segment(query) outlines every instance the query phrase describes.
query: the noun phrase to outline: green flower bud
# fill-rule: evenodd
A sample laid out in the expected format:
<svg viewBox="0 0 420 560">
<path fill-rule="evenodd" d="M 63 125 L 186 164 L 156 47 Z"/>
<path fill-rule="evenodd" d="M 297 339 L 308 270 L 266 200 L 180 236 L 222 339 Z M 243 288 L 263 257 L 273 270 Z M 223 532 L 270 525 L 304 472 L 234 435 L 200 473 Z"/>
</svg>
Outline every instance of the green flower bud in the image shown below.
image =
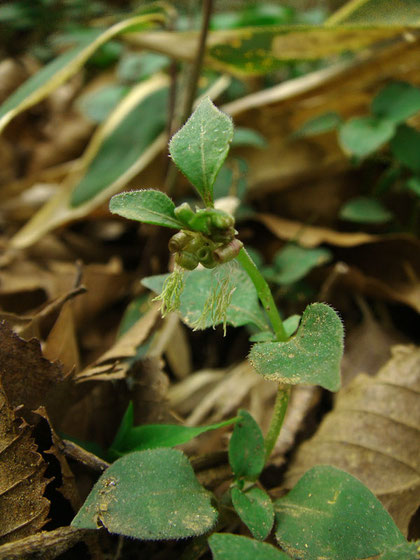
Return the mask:
<svg viewBox="0 0 420 560">
<path fill-rule="evenodd" d="M 193 219 L 195 215 L 193 211 L 188 203 L 184 203 L 174 209 L 174 213 L 177 218 L 178 219 L 186 225 L 189 226 L 190 224 L 191 219 Z"/>
<path fill-rule="evenodd" d="M 199 265 L 199 260 L 195 254 L 186 251 L 182 251 L 175 254 L 175 260 L 176 264 L 184 269 L 189 270 L 193 270 Z"/>
<path fill-rule="evenodd" d="M 191 239 L 191 236 L 182 231 L 173 235 L 169 241 L 168 246 L 170 252 L 172 253 L 176 253 L 182 250 L 188 244 Z"/>
<path fill-rule="evenodd" d="M 243 247 L 243 243 L 239 240 L 235 238 L 226 245 L 220 247 L 214 251 L 214 256 L 218 263 L 225 263 L 235 258 L 239 253 L 242 247 Z"/>
<path fill-rule="evenodd" d="M 218 264 L 214 257 L 213 252 L 209 246 L 203 246 L 198 250 L 196 254 L 201 264 L 205 267 L 210 269 L 215 267 Z"/>
<path fill-rule="evenodd" d="M 222 230 L 228 229 L 233 227 L 235 222 L 233 216 L 221 210 L 213 209 L 212 210 L 210 215 L 211 219 L 211 223 L 214 228 Z"/>
</svg>

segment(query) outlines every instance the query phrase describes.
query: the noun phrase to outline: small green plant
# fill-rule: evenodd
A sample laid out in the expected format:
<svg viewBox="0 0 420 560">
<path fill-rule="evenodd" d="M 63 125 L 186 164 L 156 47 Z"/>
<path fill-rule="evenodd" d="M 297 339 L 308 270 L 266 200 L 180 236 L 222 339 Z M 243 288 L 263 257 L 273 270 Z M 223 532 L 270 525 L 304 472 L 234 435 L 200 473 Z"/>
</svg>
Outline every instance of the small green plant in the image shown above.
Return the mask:
<svg viewBox="0 0 420 560">
<path fill-rule="evenodd" d="M 329 112 L 319 116 L 304 124 L 295 136 L 309 136 L 337 129 L 339 143 L 345 153 L 353 157 L 356 162 L 369 157 L 375 157 L 386 164 L 386 169 L 369 196 L 359 196 L 346 202 L 340 211 L 340 218 L 350 221 L 363 223 L 382 224 L 390 221 L 394 218 L 393 214 L 382 202 L 380 198 L 392 187 L 403 190 L 414 197 L 414 214 L 418 211 L 420 200 L 420 132 L 406 121 L 420 112 L 420 88 L 404 82 L 393 82 L 381 89 L 372 101 L 370 115 L 351 118 L 344 122 L 338 114 Z"/>
<path fill-rule="evenodd" d="M 234 479 L 224 502 L 231 505 L 255 539 L 217 533 L 210 537 L 209 542 L 215 560 L 273 558 L 351 560 L 379 554 L 382 560 L 394 558 L 397 551 L 415 560 L 415 545 L 407 543 L 379 502 L 361 483 L 346 473 L 331 467 L 315 467 L 308 472 L 288 495 L 274 503 L 258 481 L 276 443 L 286 413 L 291 385 L 310 382 L 336 392 L 340 385 L 340 363 L 343 351 L 343 326 L 336 312 L 324 303 L 313 303 L 307 307 L 297 327 L 296 315 L 283 322 L 266 281 L 237 236 L 234 219 L 231 215 L 214 207 L 213 185 L 228 152 L 233 135 L 232 120 L 216 108 L 209 99 L 204 99 L 184 126 L 171 140 L 170 153 L 175 163 L 196 189 L 205 206 L 194 209 L 184 203 L 177 207 L 167 195 L 157 190 L 132 191 L 114 196 L 110 204 L 111 211 L 127 218 L 178 230 L 169 241 L 169 250 L 174 256 L 175 265 L 172 274 L 145 279 L 143 283 L 158 292 L 163 314 L 178 310 L 188 324 L 195 328 L 205 328 L 219 324 L 237 326 L 251 323 L 261 331 L 250 351 L 250 360 L 259 374 L 278 383 L 278 392 L 269 429 L 265 437 L 248 411 L 240 410 L 236 419 L 203 428 L 185 428 L 181 426 L 133 426 L 132 407 L 128 409 L 110 451 L 117 459 L 100 478 L 72 523 L 75 527 L 95 529 L 102 526 L 112 532 L 142 539 L 175 539 L 209 533 L 216 524 L 218 513 L 209 493 L 198 483 L 188 460 L 181 451 L 169 448 L 205 431 L 235 422 L 228 455 Z M 260 541 L 267 538 L 274 526 L 277 540 L 285 552 Z M 303 517 L 295 516 L 301 509 Z"/>
</svg>

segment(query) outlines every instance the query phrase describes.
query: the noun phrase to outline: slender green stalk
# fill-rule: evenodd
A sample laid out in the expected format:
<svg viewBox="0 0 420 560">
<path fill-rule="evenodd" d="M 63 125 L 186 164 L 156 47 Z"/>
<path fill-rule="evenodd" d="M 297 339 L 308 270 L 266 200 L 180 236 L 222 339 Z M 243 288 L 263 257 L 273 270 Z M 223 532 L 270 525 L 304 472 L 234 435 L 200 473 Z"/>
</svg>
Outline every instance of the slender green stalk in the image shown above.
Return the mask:
<svg viewBox="0 0 420 560">
<path fill-rule="evenodd" d="M 284 326 L 279 314 L 270 289 L 264 278 L 261 274 L 250 256 L 243 247 L 236 258 L 247 273 L 256 288 L 259 298 L 269 318 L 274 332 L 278 341 L 285 342 L 288 338 Z"/>
<path fill-rule="evenodd" d="M 261 274 L 250 256 L 244 248 L 242 248 L 237 259 L 249 276 L 253 283 L 257 291 L 260 300 L 267 313 L 277 339 L 280 343 L 287 341 L 288 337 L 274 301 L 271 291 L 267 283 Z M 266 461 L 267 461 L 276 443 L 282 426 L 287 409 L 291 389 L 290 385 L 279 384 L 274 409 L 269 428 L 265 437 L 265 443 Z"/>
<path fill-rule="evenodd" d="M 279 384 L 274 408 L 269 428 L 265 437 L 265 457 L 266 463 L 269 458 L 274 448 L 280 432 L 286 414 L 291 390 L 291 385 L 287 385 Z"/>
</svg>

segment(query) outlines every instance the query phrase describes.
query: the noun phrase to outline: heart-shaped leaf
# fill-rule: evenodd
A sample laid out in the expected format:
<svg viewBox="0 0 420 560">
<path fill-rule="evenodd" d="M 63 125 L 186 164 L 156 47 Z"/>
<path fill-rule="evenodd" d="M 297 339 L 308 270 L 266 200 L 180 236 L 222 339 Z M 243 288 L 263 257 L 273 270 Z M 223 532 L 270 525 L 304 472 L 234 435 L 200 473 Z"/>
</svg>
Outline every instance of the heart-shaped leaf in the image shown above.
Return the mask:
<svg viewBox="0 0 420 560">
<path fill-rule="evenodd" d="M 111 532 L 144 540 L 175 539 L 203 534 L 214 526 L 217 518 L 217 513 L 210 503 L 210 493 L 203 488 L 196 479 L 189 461 L 180 450 L 162 448 L 130 453 L 119 459 L 108 468 L 98 480 L 82 507 L 72 522 L 72 526 L 79 528 L 96 529 L 103 526 Z"/>
<path fill-rule="evenodd" d="M 209 545 L 213 555 L 213 560 L 290 560 L 289 556 L 267 543 L 262 543 L 252 539 L 242 536 L 225 533 L 215 533 L 209 539 Z"/>
<path fill-rule="evenodd" d="M 109 207 L 111 212 L 129 219 L 151 224 L 180 229 L 185 226 L 176 218 L 174 213 L 175 207 L 174 203 L 167 195 L 160 191 L 149 189 L 151 190 L 143 190 L 126 192 L 118 194 L 112 197 Z"/>
<path fill-rule="evenodd" d="M 236 479 L 243 478 L 254 481 L 258 478 L 264 466 L 265 456 L 264 439 L 261 430 L 251 414 L 242 409 L 238 411 L 239 419 L 234 428 L 229 444 L 229 461 L 233 472 Z"/>
<path fill-rule="evenodd" d="M 276 537 L 281 547 L 294 556 L 306 560 L 317 560 L 321 558 L 328 560 L 353 560 L 371 557 L 396 547 L 408 544 L 388 513 L 376 497 L 360 481 L 349 474 L 334 467 L 323 465 L 310 469 L 299 481 L 290 493 L 275 502 L 276 518 Z M 400 558 L 408 558 L 403 553 Z"/>
<path fill-rule="evenodd" d="M 359 157 L 365 157 L 371 154 L 380 148 L 393 137 L 397 125 L 392 121 L 369 116 L 365 117 L 358 117 L 350 119 L 341 126 L 339 133 L 339 141 L 344 151 Z"/>
<path fill-rule="evenodd" d="M 213 206 L 213 185 L 217 175 L 228 153 L 230 143 L 233 137 L 233 126 L 231 118 L 216 108 L 209 98 L 204 98 L 184 126 L 172 137 L 169 146 L 171 156 L 176 165 L 195 187 L 202 198 L 206 206 Z"/>
<path fill-rule="evenodd" d="M 402 82 L 395 82 L 388 85 L 381 90 L 372 101 L 372 111 L 376 116 L 399 123 L 403 122 L 410 117 L 416 114 L 420 109 L 420 89 L 408 83 Z"/>
<path fill-rule="evenodd" d="M 253 346 L 250 353 L 250 360 L 257 372 L 267 379 L 288 384 L 296 384 L 305 383 L 319 385 L 331 391 L 337 391 L 340 386 L 340 363 L 342 359 L 344 330 L 340 319 L 333 309 L 326 304 L 316 303 L 308 306 L 303 314 L 301 323 L 296 335 L 287 342 L 274 342 L 258 343 Z"/>
<path fill-rule="evenodd" d="M 231 489 L 231 495 L 233 506 L 243 522 L 245 523 L 255 538 L 259 540 L 263 540 L 267 538 L 272 528 L 274 520 L 274 509 L 271 499 L 265 491 L 255 486 L 244 492 L 234 485 Z"/>
</svg>

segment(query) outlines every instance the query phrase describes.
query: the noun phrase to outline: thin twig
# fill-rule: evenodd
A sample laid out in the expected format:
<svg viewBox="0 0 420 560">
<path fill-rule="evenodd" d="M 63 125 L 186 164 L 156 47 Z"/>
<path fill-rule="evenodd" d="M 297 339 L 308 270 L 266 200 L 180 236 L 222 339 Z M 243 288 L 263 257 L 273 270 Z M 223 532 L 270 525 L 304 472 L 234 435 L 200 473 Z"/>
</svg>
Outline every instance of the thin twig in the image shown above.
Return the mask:
<svg viewBox="0 0 420 560">
<path fill-rule="evenodd" d="M 203 0 L 203 16 L 197 52 L 191 70 L 190 78 L 188 83 L 186 96 L 180 126 L 182 126 L 191 114 L 198 87 L 198 83 L 202 67 L 209 25 L 213 7 L 213 0 Z M 171 162 L 168 169 L 165 184 L 165 191 L 167 194 L 171 194 L 176 183 L 177 173 L 174 163 Z"/>
</svg>

